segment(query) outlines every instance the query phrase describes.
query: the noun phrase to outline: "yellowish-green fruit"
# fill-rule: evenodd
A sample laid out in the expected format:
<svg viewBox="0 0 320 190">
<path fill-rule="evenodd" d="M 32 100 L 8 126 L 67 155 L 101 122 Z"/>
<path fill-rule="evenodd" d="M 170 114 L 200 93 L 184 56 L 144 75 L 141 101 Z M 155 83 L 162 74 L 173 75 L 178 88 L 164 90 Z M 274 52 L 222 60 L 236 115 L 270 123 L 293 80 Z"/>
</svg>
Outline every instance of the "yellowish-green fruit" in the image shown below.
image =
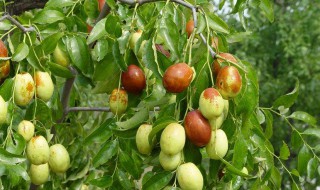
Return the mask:
<svg viewBox="0 0 320 190">
<path fill-rule="evenodd" d="M 49 177 L 49 168 L 48 163 L 44 163 L 46 164 L 37 165 L 31 164 L 29 172 L 30 178 L 32 183 L 36 185 L 41 185 L 48 181 Z"/>
<path fill-rule="evenodd" d="M 24 120 L 20 122 L 18 126 L 18 133 L 23 136 L 23 138 L 27 141 L 28 141 L 33 137 L 35 129 L 35 126 L 30 121 Z"/>
<path fill-rule="evenodd" d="M 215 88 L 206 88 L 201 94 L 199 100 L 199 109 L 204 117 L 208 119 L 209 120 L 215 117 L 217 117 L 221 115 L 223 111 L 224 105 L 224 101 L 218 90 L 214 89 Z"/>
<path fill-rule="evenodd" d="M 211 130 L 215 130 L 220 128 L 222 125 L 224 121 L 224 114 L 222 114 L 219 116 L 209 120 L 210 125 L 211 129 Z"/>
<path fill-rule="evenodd" d="M 49 160 L 49 148 L 48 144 L 46 140 L 43 136 L 34 136 L 36 137 L 32 137 L 27 146 L 26 151 L 27 156 L 30 162 L 35 165 L 39 165 L 47 163 Z"/>
<path fill-rule="evenodd" d="M 224 105 L 222 115 L 223 113 L 224 121 L 226 119 L 228 114 L 229 108 L 229 100 L 225 100 L 224 98 Z"/>
<path fill-rule="evenodd" d="M 0 94 L 0 125 L 6 123 L 7 111 L 7 105 L 5 101 L 4 100 Z"/>
<path fill-rule="evenodd" d="M 181 162 L 182 153 L 180 152 L 177 154 L 173 155 L 169 155 L 165 154 L 162 150 L 159 155 L 159 161 L 164 170 L 170 171 L 176 169 L 179 165 Z"/>
<path fill-rule="evenodd" d="M 132 50 L 134 50 L 135 46 L 137 42 L 141 36 L 142 35 L 142 31 L 140 30 L 138 30 L 138 31 L 131 34 L 129 41 L 129 45 Z"/>
<path fill-rule="evenodd" d="M 186 134 L 185 136 L 185 131 L 183 126 L 177 123 L 171 123 L 164 129 L 161 135 L 160 142 L 160 146 L 162 151 L 166 154 L 170 155 L 174 155 L 182 151 L 183 148 L 185 144 Z"/>
<path fill-rule="evenodd" d="M 118 88 L 112 91 L 109 98 L 109 102 L 110 110 L 111 110 L 113 114 L 117 115 L 121 115 L 122 114 L 126 111 L 128 103 L 128 95 L 126 91 L 122 89 L 118 89 Z"/>
<path fill-rule="evenodd" d="M 152 125 L 146 124 L 142 124 L 138 129 L 136 135 L 136 143 L 138 151 L 142 154 L 146 154 L 147 155 L 151 153 L 154 144 L 156 139 L 154 137 L 152 144 L 149 144 L 149 140 L 148 139 L 149 135 L 152 130 Z"/>
<path fill-rule="evenodd" d="M 68 56 L 67 53 L 62 50 L 59 46 L 59 45 L 58 43 L 53 53 L 53 57 L 55 62 L 60 65 L 66 67 L 70 64 L 70 61 Z"/>
<path fill-rule="evenodd" d="M 50 76 L 48 72 L 44 72 L 38 71 L 35 74 L 34 79 L 36 86 L 36 93 L 37 97 L 41 99 L 46 102 L 50 99 L 53 93 L 54 89 L 54 85 Z"/>
<path fill-rule="evenodd" d="M 202 190 L 203 186 L 203 177 L 200 171 L 197 167 L 197 166 L 190 162 L 188 163 L 186 163 L 179 166 L 177 170 L 177 176 L 178 182 L 182 190 Z"/>
<path fill-rule="evenodd" d="M 50 153 L 49 164 L 52 171 L 58 173 L 62 173 L 66 172 L 70 165 L 70 159 L 69 154 L 65 147 L 63 145 L 59 144 L 56 144 L 50 147 Z"/>
<path fill-rule="evenodd" d="M 18 74 L 15 76 L 14 89 L 14 101 L 16 105 L 22 106 L 26 106 L 32 99 L 34 95 L 35 91 L 35 85 L 34 81 L 32 77 L 29 73 L 20 73 L 22 74 Z"/>
<path fill-rule="evenodd" d="M 212 131 L 212 133 L 210 141 L 207 145 L 206 147 L 206 151 L 210 158 L 212 159 L 219 160 L 219 159 L 224 157 L 226 154 L 228 150 L 228 141 L 227 137 L 225 133 L 222 129 L 220 129 Z"/>
</svg>

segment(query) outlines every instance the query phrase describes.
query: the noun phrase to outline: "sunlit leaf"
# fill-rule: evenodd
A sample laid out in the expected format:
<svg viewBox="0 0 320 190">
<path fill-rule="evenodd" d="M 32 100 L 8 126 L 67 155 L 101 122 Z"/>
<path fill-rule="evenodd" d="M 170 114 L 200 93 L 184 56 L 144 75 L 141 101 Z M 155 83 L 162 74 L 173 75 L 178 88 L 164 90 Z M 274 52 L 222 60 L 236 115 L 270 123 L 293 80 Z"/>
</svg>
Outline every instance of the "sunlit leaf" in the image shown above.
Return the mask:
<svg viewBox="0 0 320 190">
<path fill-rule="evenodd" d="M 298 95 L 299 87 L 299 82 L 300 81 L 296 80 L 295 88 L 289 93 L 278 98 L 274 101 L 273 106 L 275 108 L 279 108 L 277 107 L 284 106 L 286 108 L 287 108 L 291 107 L 294 103 Z"/>
<path fill-rule="evenodd" d="M 312 116 L 308 113 L 301 111 L 297 111 L 293 112 L 289 117 L 288 115 L 288 118 L 297 119 L 295 120 L 300 120 L 313 126 L 315 126 L 317 122 L 316 118 Z"/>
<path fill-rule="evenodd" d="M 29 53 L 29 48 L 27 44 L 23 42 L 21 43 L 20 43 L 12 56 L 12 60 L 18 62 L 19 62 L 24 59 L 26 58 Z"/>
<path fill-rule="evenodd" d="M 280 150 L 280 158 L 284 160 L 287 160 L 288 159 L 290 155 L 290 151 L 287 144 L 284 142 L 283 143 L 283 144 Z"/>
<path fill-rule="evenodd" d="M 173 173 L 171 172 L 163 171 L 165 172 L 158 173 L 153 176 L 144 184 L 142 189 L 144 190 L 148 190 L 161 189 L 163 188 L 169 183 L 173 176 Z"/>
</svg>

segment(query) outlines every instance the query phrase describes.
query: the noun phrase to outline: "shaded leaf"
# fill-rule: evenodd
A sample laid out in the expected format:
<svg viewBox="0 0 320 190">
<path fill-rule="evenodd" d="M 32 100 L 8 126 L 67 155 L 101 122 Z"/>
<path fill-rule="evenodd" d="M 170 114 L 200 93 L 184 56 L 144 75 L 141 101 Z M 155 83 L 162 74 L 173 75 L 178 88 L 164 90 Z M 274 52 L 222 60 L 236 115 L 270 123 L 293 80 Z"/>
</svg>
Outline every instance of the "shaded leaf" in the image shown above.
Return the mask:
<svg viewBox="0 0 320 190">
<path fill-rule="evenodd" d="M 172 172 L 164 171 L 165 172 L 158 173 L 153 176 L 144 184 L 142 189 L 144 190 L 148 190 L 161 189 L 163 188 L 169 183 L 173 176 L 173 174 Z"/>
<path fill-rule="evenodd" d="M 111 186 L 113 182 L 113 180 L 111 176 L 107 175 L 104 176 L 96 179 L 94 179 L 89 181 L 89 184 L 102 188 L 106 188 Z"/>
<path fill-rule="evenodd" d="M 77 3 L 72 0 L 49 0 L 46 4 L 45 8 L 46 7 L 55 8 L 60 8 L 64 7 L 71 6 L 75 3 Z"/>
<path fill-rule="evenodd" d="M 70 70 L 65 67 L 53 62 L 48 61 L 47 64 L 49 66 L 49 70 L 56 76 L 62 77 L 65 78 L 72 78 L 73 76 L 73 75 Z"/>
<path fill-rule="evenodd" d="M 106 30 L 105 29 L 106 18 L 105 18 L 101 20 L 94 26 L 94 27 L 90 33 L 87 39 L 87 44 L 90 44 L 99 39 L 107 34 Z"/>
<path fill-rule="evenodd" d="M 41 47 L 45 54 L 49 54 L 53 52 L 55 49 L 59 40 L 64 34 L 65 33 L 59 32 L 57 33 L 56 33 L 44 39 L 41 43 Z"/>
<path fill-rule="evenodd" d="M 22 156 L 10 153 L 2 148 L 0 148 L 0 162 L 4 164 L 10 165 L 14 165 L 18 163 L 24 162 L 27 159 L 23 156 Z"/>
<path fill-rule="evenodd" d="M 320 129 L 318 128 L 310 128 L 306 130 L 302 133 L 305 135 L 311 135 L 316 137 L 320 139 Z"/>
<path fill-rule="evenodd" d="M 93 157 L 93 161 L 92 162 L 94 167 L 97 167 L 105 163 L 115 155 L 118 151 L 118 140 L 112 140 L 114 141 L 109 141 L 104 144 L 97 154 Z"/>
<path fill-rule="evenodd" d="M 149 134 L 148 141 L 149 139 L 149 144 L 152 144 L 152 140 L 156 135 L 156 134 L 164 129 L 168 125 L 171 123 L 178 122 L 172 117 L 164 117 L 157 119 L 155 123 L 154 122 L 152 130 Z"/>
<path fill-rule="evenodd" d="M 298 170 L 300 174 L 302 174 L 306 173 L 306 169 L 309 161 L 312 157 L 312 156 L 308 148 L 304 145 L 299 152 L 298 157 Z"/>
<path fill-rule="evenodd" d="M 287 160 L 290 155 L 290 151 L 286 143 L 284 141 L 283 144 L 280 150 L 280 158 L 284 160 Z"/>
<path fill-rule="evenodd" d="M 138 163 L 133 160 L 125 151 L 121 151 L 119 154 L 119 161 L 121 166 L 136 179 L 139 179 L 142 172 L 142 169 L 137 165 Z"/>
<path fill-rule="evenodd" d="M 309 179 L 311 179 L 315 178 L 315 173 L 316 175 L 317 168 L 319 165 L 318 161 L 316 157 L 313 157 L 313 158 L 309 160 L 307 167 L 307 175 Z"/>
<path fill-rule="evenodd" d="M 114 122 L 114 120 L 110 118 L 103 123 L 96 129 L 84 139 L 84 143 L 85 145 L 89 145 L 93 143 L 101 143 L 107 141 L 112 135 L 112 133 L 109 127 L 110 124 Z"/>
<path fill-rule="evenodd" d="M 277 107 L 284 106 L 286 108 L 287 108 L 291 107 L 294 103 L 298 95 L 299 87 L 299 82 L 300 81 L 296 80 L 295 88 L 289 93 L 285 95 L 281 96 L 274 101 L 273 106 L 275 108 L 279 108 Z"/>
<path fill-rule="evenodd" d="M 259 6 L 260 8 L 271 23 L 272 22 L 274 21 L 274 16 L 273 1 L 269 0 L 261 0 L 260 2 L 260 6 Z"/>
</svg>

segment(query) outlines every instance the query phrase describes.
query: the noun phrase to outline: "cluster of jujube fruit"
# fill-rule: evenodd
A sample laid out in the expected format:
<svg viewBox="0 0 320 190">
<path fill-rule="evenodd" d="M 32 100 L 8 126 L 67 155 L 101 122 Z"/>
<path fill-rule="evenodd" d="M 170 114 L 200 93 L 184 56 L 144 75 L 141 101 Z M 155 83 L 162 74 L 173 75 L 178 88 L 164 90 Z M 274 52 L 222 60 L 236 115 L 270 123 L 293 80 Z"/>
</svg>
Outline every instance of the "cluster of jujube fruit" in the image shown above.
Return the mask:
<svg viewBox="0 0 320 190">
<path fill-rule="evenodd" d="M 59 144 L 55 144 L 49 147 L 47 140 L 43 136 L 39 135 L 35 136 L 35 127 L 33 123 L 27 120 L 23 120 L 18 124 L 17 133 L 21 135 L 27 143 L 26 150 L 26 155 L 30 163 L 29 172 L 31 182 L 36 185 L 40 185 L 48 181 L 50 170 L 56 173 L 64 173 L 70 167 L 70 160 L 69 153 L 63 145 Z M 31 102 L 35 96 L 45 102 L 48 102 L 52 97 L 54 90 L 54 85 L 49 72 L 37 71 L 33 73 L 33 78 L 30 73 L 26 72 L 17 73 L 14 77 L 13 96 L 13 103 L 22 108 L 27 107 Z M 0 94 L 0 125 L 7 123 L 8 112 L 8 108 L 7 104 Z M 5 79 L 9 74 L 8 70 L 10 70 L 10 62 L 8 60 L 0 63 L 0 79 Z M 60 64 L 66 66 L 67 64 L 64 57 L 60 54 L 64 53 L 57 47 L 53 55 L 55 59 Z M 8 57 L 8 53 L 7 49 L 2 41 L 0 41 L 0 57 Z M 3 69 L 4 67 L 9 69 Z"/>
</svg>

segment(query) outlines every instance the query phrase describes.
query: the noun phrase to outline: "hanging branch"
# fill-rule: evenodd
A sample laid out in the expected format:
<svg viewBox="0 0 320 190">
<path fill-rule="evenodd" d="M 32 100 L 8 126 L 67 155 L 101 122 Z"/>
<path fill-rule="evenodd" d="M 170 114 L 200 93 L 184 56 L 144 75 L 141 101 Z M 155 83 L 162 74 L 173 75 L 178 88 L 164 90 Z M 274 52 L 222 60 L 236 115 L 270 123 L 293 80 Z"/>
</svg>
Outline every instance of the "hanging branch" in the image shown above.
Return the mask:
<svg viewBox="0 0 320 190">
<path fill-rule="evenodd" d="M 33 31 L 35 31 L 34 27 L 30 26 L 32 27 L 25 27 L 14 18 L 10 16 L 10 15 L 6 13 L 5 15 L 0 18 L 0 22 L 6 19 L 10 21 L 11 23 L 15 25 L 21 30 L 25 33 Z"/>
</svg>

